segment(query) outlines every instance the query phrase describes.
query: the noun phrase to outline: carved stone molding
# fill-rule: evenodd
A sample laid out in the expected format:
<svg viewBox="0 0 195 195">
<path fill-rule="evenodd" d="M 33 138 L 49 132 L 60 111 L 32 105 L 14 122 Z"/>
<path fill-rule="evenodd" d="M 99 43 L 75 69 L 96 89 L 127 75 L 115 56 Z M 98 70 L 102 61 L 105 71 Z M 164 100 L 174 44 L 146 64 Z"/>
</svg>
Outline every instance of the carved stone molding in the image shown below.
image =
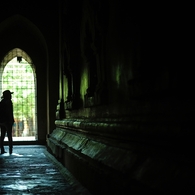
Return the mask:
<svg viewBox="0 0 195 195">
<path fill-rule="evenodd" d="M 63 99 L 62 99 L 57 101 L 59 102 L 58 103 L 56 109 L 56 119 L 61 120 L 59 119 L 64 119 L 65 117 L 64 101 Z"/>
</svg>

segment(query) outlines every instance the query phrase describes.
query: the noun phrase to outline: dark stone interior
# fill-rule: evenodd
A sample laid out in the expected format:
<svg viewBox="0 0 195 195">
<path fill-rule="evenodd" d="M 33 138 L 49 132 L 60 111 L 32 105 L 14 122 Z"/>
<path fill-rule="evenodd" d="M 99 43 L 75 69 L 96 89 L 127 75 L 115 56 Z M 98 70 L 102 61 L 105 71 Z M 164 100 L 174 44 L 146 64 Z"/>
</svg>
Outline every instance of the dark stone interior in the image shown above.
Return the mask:
<svg viewBox="0 0 195 195">
<path fill-rule="evenodd" d="M 189 63 L 189 45 L 185 45 L 190 39 L 190 27 L 184 18 L 171 5 L 163 5 L 159 2 L 151 5 L 147 3 L 125 2 L 117 0 L 79 0 L 73 1 L 67 0 L 49 1 L 42 3 L 38 1 L 24 1 L 1 1 L 0 6 L 0 63 L 9 51 L 15 48 L 19 48 L 25 51 L 31 58 L 36 68 L 37 87 L 38 142 L 46 145 L 49 152 L 59 160 L 75 177 L 84 186 L 93 194 L 140 194 L 186 194 L 190 191 L 194 191 L 194 132 L 192 124 L 193 78 L 192 63 Z"/>
</svg>

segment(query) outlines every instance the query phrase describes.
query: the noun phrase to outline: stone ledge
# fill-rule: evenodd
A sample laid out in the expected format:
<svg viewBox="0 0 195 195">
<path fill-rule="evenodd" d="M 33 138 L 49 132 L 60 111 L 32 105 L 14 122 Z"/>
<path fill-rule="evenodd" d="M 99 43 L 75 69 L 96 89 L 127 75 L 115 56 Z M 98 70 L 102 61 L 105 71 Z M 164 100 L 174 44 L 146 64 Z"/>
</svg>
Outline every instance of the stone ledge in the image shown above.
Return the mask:
<svg viewBox="0 0 195 195">
<path fill-rule="evenodd" d="M 182 124 L 169 122 L 165 123 L 161 123 L 161 121 L 151 122 L 145 122 L 140 119 L 138 120 L 128 121 L 128 118 L 114 119 L 108 119 L 72 119 L 56 120 L 55 123 L 57 128 L 65 129 L 77 132 L 89 136 L 97 137 L 101 137 L 101 139 L 105 139 L 118 140 L 116 141 L 122 140 L 123 143 L 132 141 L 135 142 L 145 143 L 168 147 L 168 146 L 172 145 L 174 139 L 178 143 L 183 140 L 183 138 L 187 139 L 192 136 L 194 136 L 194 131 L 191 131 L 190 127 L 188 127 Z"/>
<path fill-rule="evenodd" d="M 85 137 L 83 137 L 80 135 L 75 134 L 67 132 L 64 130 L 59 128 L 54 130 L 52 134 L 51 133 L 49 137 L 50 145 L 52 142 L 52 144 L 61 148 L 62 149 L 71 149 L 75 151 L 75 153 L 77 153 L 83 156 L 87 157 L 105 165 L 110 167 L 111 168 L 121 172 L 122 171 L 126 171 L 127 168 L 128 170 L 130 165 L 128 159 L 126 159 L 126 162 L 122 161 L 123 157 L 128 156 L 131 152 L 124 149 L 119 148 L 107 145 L 98 141 Z M 58 149 L 53 149 L 54 154 Z M 60 154 L 56 154 L 56 156 L 60 156 Z M 131 164 L 135 161 L 135 156 L 134 159 Z M 63 131 L 65 132 L 63 133 L 61 132 Z M 132 155 L 131 153 L 131 157 L 132 159 Z"/>
<path fill-rule="evenodd" d="M 168 153 L 163 150 L 158 150 L 158 147 L 153 147 L 143 144 L 128 143 L 128 149 L 118 147 L 103 141 L 99 138 L 93 139 L 86 134 L 79 134 L 75 131 L 67 128 L 64 129 L 58 128 L 53 131 L 48 140 L 48 144 L 52 151 L 63 163 L 79 180 L 84 182 L 87 187 L 92 180 L 97 181 L 93 177 L 96 173 L 100 178 L 104 177 L 113 182 L 125 188 L 128 186 L 134 185 L 138 187 L 142 186 L 143 189 L 149 189 L 157 191 L 157 195 L 161 191 L 169 191 L 169 189 L 176 192 L 185 189 L 186 181 L 192 179 L 193 171 L 193 163 L 189 163 L 190 161 L 180 154 L 172 153 Z M 184 185 L 178 187 L 178 182 L 183 182 Z"/>
</svg>

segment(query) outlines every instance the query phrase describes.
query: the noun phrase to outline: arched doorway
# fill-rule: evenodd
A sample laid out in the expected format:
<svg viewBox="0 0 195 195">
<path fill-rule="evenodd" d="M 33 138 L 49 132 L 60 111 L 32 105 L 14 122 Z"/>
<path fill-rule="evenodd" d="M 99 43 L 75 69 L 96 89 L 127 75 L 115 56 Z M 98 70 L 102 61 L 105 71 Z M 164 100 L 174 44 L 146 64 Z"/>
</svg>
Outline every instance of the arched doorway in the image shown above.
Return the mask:
<svg viewBox="0 0 195 195">
<path fill-rule="evenodd" d="M 14 109 L 14 116 L 15 122 L 13 126 L 13 141 L 30 141 L 37 140 L 37 123 L 36 100 L 36 79 L 35 68 L 30 57 L 22 50 L 17 47 L 9 52 L 4 58 L 1 64 L 0 71 L 0 93 L 2 94 L 3 91 L 8 89 L 14 92 L 12 96 L 12 100 Z"/>
</svg>

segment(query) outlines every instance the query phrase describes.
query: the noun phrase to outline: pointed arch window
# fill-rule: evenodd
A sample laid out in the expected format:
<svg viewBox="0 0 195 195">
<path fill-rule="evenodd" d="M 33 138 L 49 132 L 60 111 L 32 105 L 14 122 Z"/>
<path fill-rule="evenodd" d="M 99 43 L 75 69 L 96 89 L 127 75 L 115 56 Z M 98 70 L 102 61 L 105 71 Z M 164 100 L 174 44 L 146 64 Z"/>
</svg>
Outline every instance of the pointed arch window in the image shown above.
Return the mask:
<svg viewBox="0 0 195 195">
<path fill-rule="evenodd" d="M 12 99 L 14 111 L 14 116 L 15 122 L 13 126 L 13 141 L 31 141 L 37 139 L 37 134 L 36 99 L 36 82 L 35 69 L 31 60 L 29 56 L 22 50 L 18 48 L 15 48 L 8 53 L 1 64 L 0 71 L 0 93 L 2 94 L 3 91 L 8 89 L 14 92 Z"/>
</svg>

